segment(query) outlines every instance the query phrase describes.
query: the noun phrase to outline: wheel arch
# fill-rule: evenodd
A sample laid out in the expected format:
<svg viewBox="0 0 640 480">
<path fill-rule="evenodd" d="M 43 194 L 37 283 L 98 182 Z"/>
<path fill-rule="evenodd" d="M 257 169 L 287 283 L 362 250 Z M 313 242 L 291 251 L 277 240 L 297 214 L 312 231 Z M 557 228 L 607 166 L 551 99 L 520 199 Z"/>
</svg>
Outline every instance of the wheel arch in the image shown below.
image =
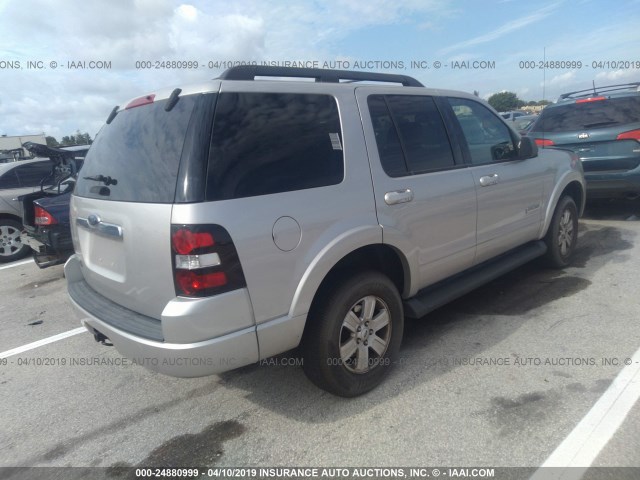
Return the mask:
<svg viewBox="0 0 640 480">
<path fill-rule="evenodd" d="M 362 246 L 353 250 L 344 256 L 331 267 L 319 283 L 309 307 L 309 311 L 313 310 L 315 306 L 335 283 L 338 278 L 366 270 L 375 270 L 387 276 L 396 287 L 401 295 L 406 284 L 410 284 L 410 274 L 406 258 L 395 248 L 386 244 L 379 243 Z"/>
<path fill-rule="evenodd" d="M 8 213 L 0 212 L 0 219 L 8 219 L 16 221 L 22 225 L 22 218 L 21 218 L 18 216 Z"/>
<path fill-rule="evenodd" d="M 552 194 L 546 210 L 544 223 L 539 238 L 541 238 L 545 236 L 548 230 L 556 208 L 559 201 L 563 196 L 567 195 L 571 196 L 576 204 L 578 212 L 578 217 L 581 217 L 584 211 L 586 200 L 586 189 L 584 183 L 578 178 L 567 175 L 563 180 L 563 182 L 558 183 Z"/>
</svg>

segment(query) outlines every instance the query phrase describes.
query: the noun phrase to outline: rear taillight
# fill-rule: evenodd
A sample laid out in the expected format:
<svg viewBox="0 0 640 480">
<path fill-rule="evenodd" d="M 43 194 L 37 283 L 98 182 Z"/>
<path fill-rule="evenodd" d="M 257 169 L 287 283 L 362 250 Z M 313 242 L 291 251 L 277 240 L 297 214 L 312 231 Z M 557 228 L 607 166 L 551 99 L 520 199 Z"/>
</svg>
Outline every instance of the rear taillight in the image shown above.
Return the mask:
<svg viewBox="0 0 640 480">
<path fill-rule="evenodd" d="M 205 297 L 244 287 L 246 284 L 236 249 L 227 231 L 219 225 L 204 224 L 206 225 L 172 225 L 171 232 L 172 261 L 176 294 L 181 296 L 196 297 Z"/>
<path fill-rule="evenodd" d="M 552 140 L 536 138 L 535 141 L 535 143 L 540 147 L 554 146 L 554 142 Z"/>
<path fill-rule="evenodd" d="M 630 139 L 640 141 L 640 129 L 636 129 L 638 130 L 635 130 L 624 132 L 618 135 L 616 139 L 619 140 L 623 140 Z"/>
<path fill-rule="evenodd" d="M 575 101 L 576 104 L 584 103 L 588 103 L 596 101 L 601 101 L 606 100 L 606 97 L 600 96 L 596 96 L 598 97 L 592 97 L 581 99 Z"/>
<path fill-rule="evenodd" d="M 225 286 L 228 281 L 225 272 L 199 273 L 189 270 L 176 270 L 176 283 L 179 287 L 181 295 L 193 296 L 197 296 L 198 293 L 208 289 L 211 289 Z"/>
<path fill-rule="evenodd" d="M 53 225 L 58 223 L 56 219 L 47 211 L 43 208 L 39 206 L 35 206 L 34 213 L 34 225 Z"/>
</svg>

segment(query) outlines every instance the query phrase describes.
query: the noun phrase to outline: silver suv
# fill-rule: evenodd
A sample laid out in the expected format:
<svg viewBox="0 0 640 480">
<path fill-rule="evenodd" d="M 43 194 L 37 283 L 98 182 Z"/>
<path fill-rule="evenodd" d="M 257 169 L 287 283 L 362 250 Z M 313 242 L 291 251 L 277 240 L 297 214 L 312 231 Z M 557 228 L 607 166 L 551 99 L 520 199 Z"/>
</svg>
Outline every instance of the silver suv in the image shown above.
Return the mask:
<svg viewBox="0 0 640 480">
<path fill-rule="evenodd" d="M 69 295 L 85 327 L 103 342 L 107 340 L 135 362 L 168 375 L 190 377 L 214 374 L 259 361 L 301 345 L 305 373 L 316 385 L 340 396 L 357 396 L 375 387 L 393 366 L 402 340 L 404 317 L 419 317 L 482 284 L 543 254 L 554 266 L 567 266 L 576 246 L 578 220 L 585 203 L 585 184 L 580 162 L 572 152 L 548 149 L 539 152 L 532 140 L 520 136 L 484 102 L 466 93 L 425 88 L 412 77 L 374 73 L 250 66 L 229 69 L 216 80 L 193 86 L 159 91 L 132 100 L 123 108 L 115 107 L 88 154 L 70 205 L 76 254 L 65 265 Z"/>
</svg>

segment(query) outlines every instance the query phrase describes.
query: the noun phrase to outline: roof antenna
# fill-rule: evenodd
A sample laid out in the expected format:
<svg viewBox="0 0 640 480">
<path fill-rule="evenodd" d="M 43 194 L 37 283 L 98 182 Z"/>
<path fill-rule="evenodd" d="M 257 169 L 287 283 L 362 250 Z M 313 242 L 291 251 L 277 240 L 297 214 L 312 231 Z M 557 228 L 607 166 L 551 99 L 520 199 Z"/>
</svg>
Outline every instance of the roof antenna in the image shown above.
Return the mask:
<svg viewBox="0 0 640 480">
<path fill-rule="evenodd" d="M 595 80 L 592 80 L 593 89 L 594 93 L 594 95 L 597 95 L 595 84 Z"/>
<path fill-rule="evenodd" d="M 546 47 L 547 46 L 543 47 L 543 90 L 542 92 L 544 101 L 546 99 L 545 95 L 546 79 Z"/>
</svg>

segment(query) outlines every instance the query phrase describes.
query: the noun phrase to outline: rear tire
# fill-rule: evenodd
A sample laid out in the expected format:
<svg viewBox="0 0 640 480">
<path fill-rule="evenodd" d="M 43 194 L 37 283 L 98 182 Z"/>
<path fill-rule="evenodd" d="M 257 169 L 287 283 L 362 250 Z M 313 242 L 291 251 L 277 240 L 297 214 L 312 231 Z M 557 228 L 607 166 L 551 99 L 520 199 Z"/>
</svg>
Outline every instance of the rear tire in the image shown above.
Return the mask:
<svg viewBox="0 0 640 480">
<path fill-rule="evenodd" d="M 578 233 L 578 213 L 576 205 L 571 196 L 564 196 L 559 201 L 554 212 L 549 228 L 544 240 L 547 246 L 546 260 L 549 265 L 555 268 L 565 268 L 570 264 L 577 245 Z"/>
<path fill-rule="evenodd" d="M 367 271 L 355 275 L 333 285 L 315 302 L 308 319 L 302 344 L 303 368 L 309 379 L 320 388 L 342 397 L 353 397 L 366 393 L 380 384 L 394 363 L 402 340 L 404 319 L 402 302 L 397 289 L 388 277 L 376 271 Z"/>
<path fill-rule="evenodd" d="M 14 261 L 24 257 L 31 251 L 30 247 L 22 243 L 20 237 L 22 229 L 21 223 L 15 220 L 7 218 L 0 218 L 0 263 L 6 263 Z"/>
</svg>

